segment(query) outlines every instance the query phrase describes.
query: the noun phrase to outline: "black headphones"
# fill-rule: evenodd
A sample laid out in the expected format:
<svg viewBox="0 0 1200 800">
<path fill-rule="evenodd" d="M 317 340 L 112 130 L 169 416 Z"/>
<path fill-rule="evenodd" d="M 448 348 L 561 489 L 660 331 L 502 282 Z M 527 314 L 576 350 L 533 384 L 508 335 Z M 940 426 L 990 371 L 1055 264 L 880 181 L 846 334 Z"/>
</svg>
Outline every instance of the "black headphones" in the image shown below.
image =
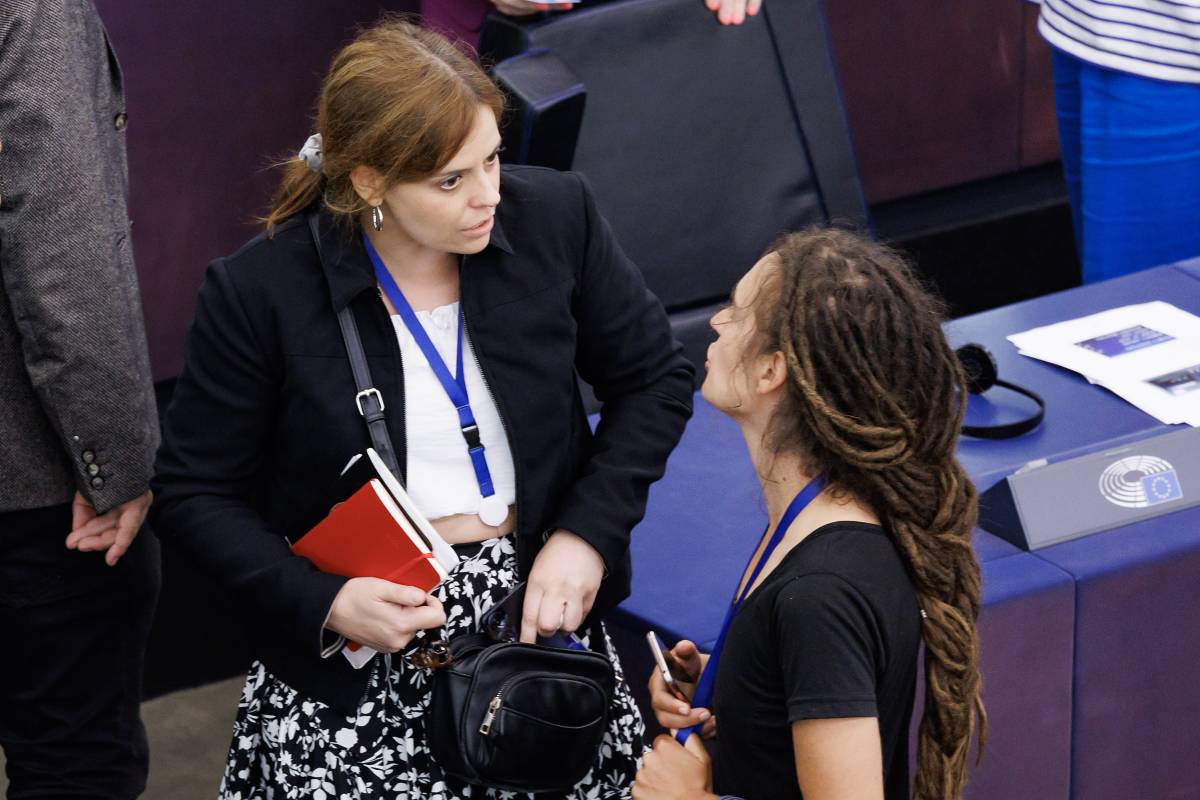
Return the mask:
<svg viewBox="0 0 1200 800">
<path fill-rule="evenodd" d="M 1009 389 L 1033 400 L 1038 406 L 1037 412 L 1025 419 L 1005 424 L 981 426 L 963 424 L 961 430 L 963 434 L 971 437 L 996 440 L 1016 437 L 1035 429 L 1043 419 L 1045 411 L 1045 401 L 1035 392 L 1015 384 L 999 379 L 996 360 L 985 347 L 976 343 L 970 343 L 958 348 L 955 352 L 963 368 L 969 394 L 981 394 L 996 386 Z"/>
</svg>

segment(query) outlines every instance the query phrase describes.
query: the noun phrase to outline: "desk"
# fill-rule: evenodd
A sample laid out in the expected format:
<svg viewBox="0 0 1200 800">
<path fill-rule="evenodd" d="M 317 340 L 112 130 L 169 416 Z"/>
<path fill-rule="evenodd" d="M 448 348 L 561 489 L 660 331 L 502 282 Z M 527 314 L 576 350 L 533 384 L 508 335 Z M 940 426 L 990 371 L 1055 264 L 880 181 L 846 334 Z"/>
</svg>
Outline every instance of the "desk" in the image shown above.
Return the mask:
<svg viewBox="0 0 1200 800">
<path fill-rule="evenodd" d="M 1200 797 L 1200 772 L 1195 751 L 1200 743 L 1200 697 L 1192 674 L 1200 660 L 1200 509 L 1191 509 L 1039 550 L 1031 556 L 1068 574 L 1075 584 L 1075 617 L 1072 693 L 1071 797 L 1082 799 Z M 1019 356 L 1005 334 L 1125 304 L 1161 299 L 1200 315 L 1200 258 L 1030 301 L 948 324 L 947 334 L 956 345 L 982 333 L 999 362 L 1001 375 L 1042 393 L 1048 404 L 1045 426 L 1030 435 L 999 443 L 963 439 L 959 456 L 982 490 L 1028 461 L 1042 456 L 1058 460 L 1167 432 L 1172 429 L 1106 391 L 1092 387 L 1077 374 Z M 972 399 L 973 411 L 1010 420 L 1014 407 L 998 411 Z"/>
<path fill-rule="evenodd" d="M 1200 797 L 1195 751 L 1200 739 L 1200 691 L 1195 691 L 1189 673 L 1200 660 L 1200 524 L 1199 508 L 1029 554 L 983 531 L 975 531 L 973 542 L 982 567 L 984 594 L 980 624 L 985 695 L 992 735 L 982 766 L 972 772 L 968 798 Z M 642 694 L 651 663 L 640 633 L 652 627 L 669 641 L 686 637 L 705 645 L 715 640 L 726 603 L 766 520 L 760 491 L 737 426 L 697 395 L 695 413 L 660 482 L 652 487 L 646 519 L 636 528 L 631 549 L 635 567 L 632 596 L 613 614 L 613 631 L 635 689 Z M 1040 392 L 1048 403 L 1045 425 L 1024 437 L 998 442 L 963 439 L 959 459 L 982 490 L 1036 457 L 1060 459 L 1165 432 L 1169 427 L 1074 373 L 1018 355 L 1005 335 L 1124 304 L 1163 299 L 1200 314 L 1200 259 L 1086 286 L 954 321 L 945 327 L 952 343 L 981 342 L 995 354 L 1002 377 Z M 1008 421 L 1025 411 L 1020 398 L 1000 391 L 971 400 L 971 421 Z"/>
<path fill-rule="evenodd" d="M 1191 274 L 1182 266 L 1166 266 L 1053 294 L 953 321 L 946 325 L 946 335 L 954 346 L 978 341 L 995 355 L 1001 377 L 1040 393 L 1048 405 L 1043 425 L 1026 435 L 1000 442 L 963 438 L 958 451 L 962 463 L 982 491 L 1031 460 L 1043 457 L 1062 459 L 1140 439 L 1169 430 L 1157 420 L 1108 391 L 1094 386 L 1074 372 L 1023 356 L 1006 339 L 1006 335 L 1127 304 L 1165 300 L 1200 315 L 1200 260 L 1195 260 L 1196 274 Z M 968 423 L 1008 422 L 1026 414 L 1033 406 L 1031 401 L 1001 388 L 980 397 L 972 397 L 968 407 Z"/>
</svg>

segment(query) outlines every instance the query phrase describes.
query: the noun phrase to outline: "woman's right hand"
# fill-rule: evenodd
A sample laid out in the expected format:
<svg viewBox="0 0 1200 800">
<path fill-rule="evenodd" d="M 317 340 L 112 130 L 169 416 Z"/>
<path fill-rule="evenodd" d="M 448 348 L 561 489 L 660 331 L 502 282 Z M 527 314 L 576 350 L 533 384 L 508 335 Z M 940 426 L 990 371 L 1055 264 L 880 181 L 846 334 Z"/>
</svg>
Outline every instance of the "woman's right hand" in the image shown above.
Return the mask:
<svg viewBox="0 0 1200 800">
<path fill-rule="evenodd" d="M 418 631 L 437 628 L 445 624 L 446 617 L 441 604 L 435 597 L 415 587 L 401 585 L 377 578 L 361 577 L 348 580 L 335 597 L 329 617 L 325 627 L 353 641 L 381 652 L 396 652 L 406 647 Z"/>
<path fill-rule="evenodd" d="M 704 723 L 700 736 L 708 740 L 716 736 L 716 719 L 708 709 L 694 708 L 675 697 L 668 689 L 660 671 L 656 667 L 652 672 L 649 682 L 649 692 L 652 707 L 659 725 L 671 729 L 680 729 Z M 709 655 L 700 653 L 694 643 L 688 640 L 680 640 L 667 654 L 668 665 L 677 684 L 690 697 L 699 678 L 709 659 Z"/>
</svg>

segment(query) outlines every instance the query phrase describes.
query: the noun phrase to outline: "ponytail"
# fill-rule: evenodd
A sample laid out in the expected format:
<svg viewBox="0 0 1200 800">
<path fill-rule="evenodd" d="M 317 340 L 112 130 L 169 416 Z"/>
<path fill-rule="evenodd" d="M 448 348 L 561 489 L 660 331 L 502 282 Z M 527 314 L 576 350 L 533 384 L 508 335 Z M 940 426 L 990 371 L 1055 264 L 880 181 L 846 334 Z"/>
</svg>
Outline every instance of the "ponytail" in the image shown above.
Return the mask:
<svg viewBox="0 0 1200 800">
<path fill-rule="evenodd" d="M 271 237 L 276 226 L 286 219 L 301 212 L 322 197 L 325 179 L 321 173 L 313 171 L 303 160 L 295 159 L 283 163 L 284 174 L 272 200 L 270 211 L 261 221 L 265 224 L 267 237 Z"/>
</svg>

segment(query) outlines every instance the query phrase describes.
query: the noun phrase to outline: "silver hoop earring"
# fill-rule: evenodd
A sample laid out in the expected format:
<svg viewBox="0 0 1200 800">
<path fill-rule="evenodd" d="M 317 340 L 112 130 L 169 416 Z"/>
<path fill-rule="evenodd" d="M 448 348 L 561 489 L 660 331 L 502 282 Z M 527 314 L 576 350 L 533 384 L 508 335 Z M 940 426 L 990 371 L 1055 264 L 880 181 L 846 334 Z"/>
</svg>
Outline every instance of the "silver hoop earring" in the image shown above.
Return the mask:
<svg viewBox="0 0 1200 800">
<path fill-rule="evenodd" d="M 380 206 L 373 206 L 371 210 L 371 219 L 373 228 L 377 231 L 382 231 L 383 227 L 383 215 Z"/>
</svg>

